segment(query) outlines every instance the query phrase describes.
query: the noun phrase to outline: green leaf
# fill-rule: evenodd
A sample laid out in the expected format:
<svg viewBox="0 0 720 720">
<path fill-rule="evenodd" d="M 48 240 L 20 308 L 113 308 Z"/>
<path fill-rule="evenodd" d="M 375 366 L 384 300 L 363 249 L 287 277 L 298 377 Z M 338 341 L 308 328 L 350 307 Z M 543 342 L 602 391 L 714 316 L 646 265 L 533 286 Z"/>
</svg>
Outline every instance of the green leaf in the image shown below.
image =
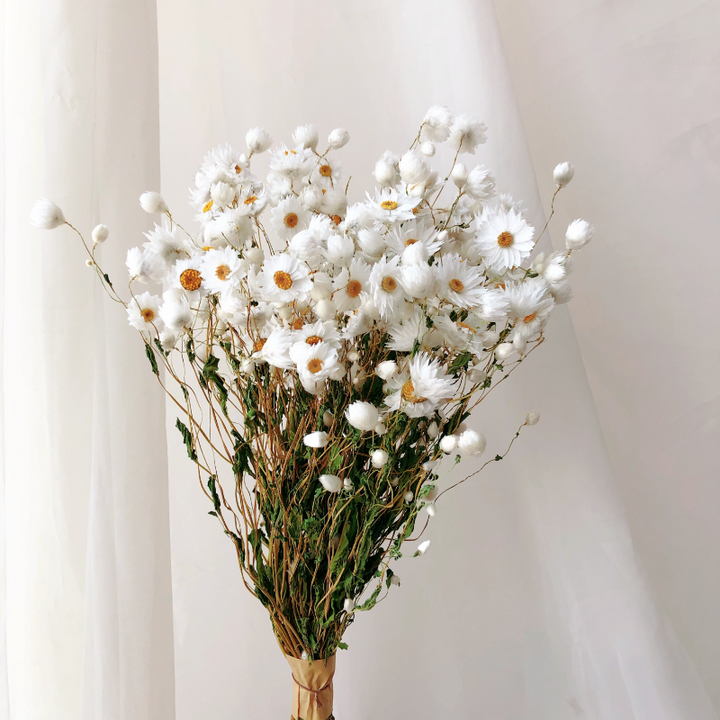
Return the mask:
<svg viewBox="0 0 720 720">
<path fill-rule="evenodd" d="M 337 646 L 339 650 L 340 649 L 343 650 L 347 650 L 349 646 L 348 645 L 347 643 L 343 642 L 339 642 Z"/>
<path fill-rule="evenodd" d="M 194 462 L 198 463 L 198 457 L 194 447 L 194 443 L 192 435 L 190 431 L 184 423 L 177 417 L 176 423 L 176 427 L 180 432 L 183 437 L 183 440 L 185 444 L 189 458 Z"/>
<path fill-rule="evenodd" d="M 210 476 L 208 480 L 208 487 L 210 491 L 212 498 L 214 507 L 216 513 L 220 513 L 221 508 L 220 499 L 216 489 L 216 483 L 217 479 L 216 476 Z"/>
<path fill-rule="evenodd" d="M 155 375 L 159 377 L 159 370 L 155 354 L 150 344 L 145 344 L 146 355 L 151 365 L 152 371 Z"/>
</svg>

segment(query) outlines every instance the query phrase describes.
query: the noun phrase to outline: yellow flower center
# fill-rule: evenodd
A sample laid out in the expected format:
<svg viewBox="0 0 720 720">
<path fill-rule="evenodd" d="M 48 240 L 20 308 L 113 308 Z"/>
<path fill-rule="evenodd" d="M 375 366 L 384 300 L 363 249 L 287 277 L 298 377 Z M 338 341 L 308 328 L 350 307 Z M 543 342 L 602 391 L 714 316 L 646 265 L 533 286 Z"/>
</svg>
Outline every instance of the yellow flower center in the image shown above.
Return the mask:
<svg viewBox="0 0 720 720">
<path fill-rule="evenodd" d="M 315 335 L 307 337 L 305 342 L 309 345 L 313 346 L 323 341 L 322 337 Z"/>
<path fill-rule="evenodd" d="M 276 271 L 273 276 L 276 286 L 283 290 L 288 290 L 292 287 L 293 283 L 292 276 L 291 278 L 290 274 L 284 271 Z"/>
<path fill-rule="evenodd" d="M 350 280 L 347 285 L 346 289 L 346 293 L 350 298 L 354 298 L 358 297 L 362 290 L 362 284 L 357 280 Z"/>
<path fill-rule="evenodd" d="M 402 388 L 401 393 L 402 398 L 407 402 L 412 403 L 416 403 L 425 402 L 427 398 L 416 396 L 415 389 L 411 379 L 408 379 Z"/>
<path fill-rule="evenodd" d="M 304 322 L 302 318 L 298 318 L 293 321 L 292 326 L 293 330 L 299 330 L 304 326 Z"/>
<path fill-rule="evenodd" d="M 285 225 L 289 228 L 293 228 L 297 226 L 299 219 L 297 214 L 293 212 L 286 214 L 284 219 Z"/>
<path fill-rule="evenodd" d="M 245 199 L 243 203 L 247 205 L 252 204 L 258 200 L 257 196 L 256 195 L 252 195 Z"/>
<path fill-rule="evenodd" d="M 514 236 L 510 232 L 504 231 L 498 236 L 497 241 L 498 245 L 503 248 L 507 248 L 513 245 L 514 241 Z"/>
<path fill-rule="evenodd" d="M 257 340 L 256 340 L 253 345 L 253 349 L 256 353 L 262 350 L 266 342 L 266 338 L 261 338 Z"/>
<path fill-rule="evenodd" d="M 396 201 L 390 200 L 384 200 L 380 205 L 380 207 L 386 210 L 390 211 L 394 210 L 398 207 L 398 203 Z"/>
<path fill-rule="evenodd" d="M 221 281 L 226 281 L 232 272 L 229 266 L 225 264 L 220 264 L 222 265 L 217 266 L 215 273 L 218 279 L 223 280 Z"/>
<path fill-rule="evenodd" d="M 450 280 L 448 284 L 450 289 L 455 292 L 461 292 L 464 290 L 464 286 L 463 282 L 455 278 Z"/>
<path fill-rule="evenodd" d="M 239 174 L 240 173 L 242 172 L 242 167 L 238 164 L 236 164 L 234 170 L 235 168 L 235 172 Z"/>
<path fill-rule="evenodd" d="M 418 208 L 417 206 L 413 208 L 412 211 L 413 214 L 416 215 L 419 213 L 419 206 Z"/>
<path fill-rule="evenodd" d="M 525 322 L 523 323 L 529 323 L 533 321 L 536 317 L 536 313 L 532 313 L 524 317 L 523 321 Z"/>
<path fill-rule="evenodd" d="M 152 309 L 148 308 L 141 309 L 141 316 L 143 317 L 144 321 L 149 323 L 153 321 L 155 317 L 155 313 Z"/>
<path fill-rule="evenodd" d="M 414 238 L 408 238 L 405 242 L 405 246 L 410 246 L 418 242 L 418 239 Z"/>
<path fill-rule="evenodd" d="M 319 172 L 321 176 L 326 177 L 330 177 L 332 174 L 332 169 L 330 165 L 326 164 L 319 166 Z"/>
<path fill-rule="evenodd" d="M 334 215 L 330 216 L 335 225 L 337 226 L 341 223 L 342 219 L 341 216 L 337 215 Z"/>
<path fill-rule="evenodd" d="M 307 365 L 307 370 L 314 374 L 315 374 L 321 371 L 323 367 L 323 362 L 318 358 L 311 358 Z"/>
<path fill-rule="evenodd" d="M 213 206 L 213 200 L 209 200 L 203 207 L 202 211 L 204 212 L 202 213 L 208 212 Z"/>
<path fill-rule="evenodd" d="M 391 276 L 386 276 L 382 281 L 381 286 L 384 291 L 390 293 L 394 292 L 397 288 L 397 281 Z"/>
<path fill-rule="evenodd" d="M 179 279 L 182 287 L 188 291 L 195 291 L 200 288 L 202 281 L 202 277 L 199 271 L 195 269 L 189 268 L 182 272 Z"/>
<path fill-rule="evenodd" d="M 203 251 L 207 252 L 214 248 L 210 247 L 212 246 L 203 246 L 202 249 Z"/>
</svg>

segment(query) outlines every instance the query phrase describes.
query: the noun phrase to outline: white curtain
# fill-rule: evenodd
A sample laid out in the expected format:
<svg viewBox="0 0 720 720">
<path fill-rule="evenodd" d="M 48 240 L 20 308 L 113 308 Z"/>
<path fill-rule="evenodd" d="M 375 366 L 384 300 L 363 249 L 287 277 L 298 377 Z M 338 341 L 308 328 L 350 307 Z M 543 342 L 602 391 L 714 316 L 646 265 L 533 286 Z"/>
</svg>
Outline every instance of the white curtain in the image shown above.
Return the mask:
<svg viewBox="0 0 720 720">
<path fill-rule="evenodd" d="M 702 303 L 713 303 L 711 274 L 693 266 L 685 284 L 666 293 L 682 298 L 664 323 L 640 297 L 669 313 L 664 284 L 683 213 L 640 234 L 654 194 L 626 168 L 614 176 L 608 123 L 619 133 L 620 98 L 608 97 L 607 108 L 582 80 L 635 90 L 624 64 L 633 62 L 637 78 L 655 78 L 658 104 L 663 86 L 681 87 L 682 76 L 627 51 L 639 28 L 686 39 L 699 67 L 713 64 L 710 48 L 698 49 L 691 28 L 720 27 L 714 3 L 612 3 L 525 0 L 497 3 L 503 42 L 490 1 L 5 0 L 2 414 L 4 591 L 0 597 L 0 716 L 11 720 L 214 720 L 287 717 L 289 674 L 262 608 L 240 585 L 232 548 L 210 517 L 168 412 L 123 313 L 95 288 L 77 243 L 65 229 L 39 234 L 26 221 L 32 200 L 41 193 L 54 197 L 76 224 L 111 226 L 103 259 L 119 286 L 124 252 L 147 226 L 135 199 L 144 190 L 161 188 L 174 213 L 189 224 L 188 187 L 205 151 L 217 143 L 241 145 L 247 127 L 264 124 L 279 140 L 288 137 L 297 123 L 316 122 L 325 133 L 340 124 L 354 137 L 342 158 L 352 198 L 367 189 L 373 162 L 385 149 L 403 150 L 433 102 L 483 117 L 491 130 L 478 159 L 495 168 L 501 189 L 524 199 L 534 223 L 543 226 L 536 171 L 545 195 L 554 163 L 567 157 L 579 165 L 579 176 L 563 197 L 559 229 L 572 215 L 586 215 L 598 225 L 598 241 L 579 257 L 573 310 L 580 346 L 566 308 L 552 320 L 550 340 L 472 420 L 488 436 L 489 452 L 502 451 L 529 409 L 540 409 L 542 423 L 524 433 L 507 459 L 446 498 L 430 531 L 433 549 L 421 559 L 403 561 L 397 568 L 403 583 L 381 606 L 352 626 L 349 652 L 339 654 L 336 717 L 493 720 L 717 720 L 706 689 L 717 698 L 718 645 L 699 647 L 698 627 L 718 632 L 706 605 L 670 591 L 672 571 L 719 602 L 720 590 L 709 584 L 713 534 L 695 505 L 674 506 L 670 559 L 648 547 L 655 534 L 640 512 L 660 465 L 677 468 L 663 483 L 662 508 L 681 495 L 672 495 L 686 445 L 671 442 L 669 412 L 683 413 L 683 391 L 695 402 L 711 387 L 699 377 L 716 348 L 708 307 L 692 307 L 698 291 Z M 643 178 L 653 177 L 653 135 L 641 156 L 635 146 L 651 113 L 639 101 L 624 126 L 622 158 L 644 161 Z M 668 353 L 655 365 L 655 384 L 669 366 L 676 368 L 670 406 L 655 398 L 645 365 L 628 342 L 640 322 L 645 356 Z M 710 452 L 682 468 L 696 500 L 711 500 Z M 688 183 L 693 161 L 712 145 L 712 125 L 675 151 Z M 665 243 L 645 275 L 623 242 Z M 703 254 L 712 215 L 698 198 L 690 228 Z M 665 444 L 649 466 L 632 457 L 632 437 L 645 458 L 652 453 L 653 427 L 640 422 L 653 414 Z M 691 380 L 683 368 L 690 310 L 699 365 Z M 713 413 L 682 416 L 681 437 Z M 670 183 L 657 191 L 668 208 L 680 191 Z M 626 303 L 612 305 L 605 287 L 621 290 Z M 647 577 L 637 560 L 631 530 L 651 573 Z M 602 63 L 615 42 L 616 63 Z"/>
</svg>

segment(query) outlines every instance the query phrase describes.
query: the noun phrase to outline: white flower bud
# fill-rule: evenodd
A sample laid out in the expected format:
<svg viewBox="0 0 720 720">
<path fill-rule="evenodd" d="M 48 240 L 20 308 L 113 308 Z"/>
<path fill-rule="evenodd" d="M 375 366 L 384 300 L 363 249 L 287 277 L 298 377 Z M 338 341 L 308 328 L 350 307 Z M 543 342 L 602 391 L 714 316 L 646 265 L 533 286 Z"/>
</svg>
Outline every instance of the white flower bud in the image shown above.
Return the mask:
<svg viewBox="0 0 720 720">
<path fill-rule="evenodd" d="M 398 366 L 396 362 L 392 360 L 380 362 L 376 367 L 376 373 L 381 379 L 386 380 L 393 376 L 398 370 Z"/>
<path fill-rule="evenodd" d="M 370 403 L 362 401 L 356 401 L 347 407 L 345 414 L 347 421 L 354 427 L 362 431 L 367 432 L 374 430 L 379 421 L 379 412 L 377 408 Z"/>
<path fill-rule="evenodd" d="M 429 503 L 424 506 L 424 508 L 427 513 L 429 517 L 435 517 L 437 512 L 436 507 L 434 503 Z"/>
<path fill-rule="evenodd" d="M 373 430 L 374 433 L 381 436 L 385 435 L 387 433 L 387 429 L 385 425 L 381 422 L 377 424 Z"/>
<path fill-rule="evenodd" d="M 458 450 L 464 455 L 479 456 L 485 451 L 486 445 L 486 441 L 484 436 L 471 429 L 467 429 L 458 437 Z"/>
<path fill-rule="evenodd" d="M 306 148 L 314 150 L 316 149 L 318 142 L 318 132 L 315 126 L 311 124 L 308 124 L 297 127 L 292 136 L 293 142 L 297 145 L 301 145 Z"/>
<path fill-rule="evenodd" d="M 342 128 L 337 128 L 332 131 L 328 137 L 328 143 L 331 148 L 335 149 L 339 149 L 345 146 L 350 141 L 350 135 L 348 131 Z"/>
<path fill-rule="evenodd" d="M 449 236 L 449 232 L 447 230 L 443 230 L 438 233 L 437 238 L 438 242 L 444 243 L 448 240 Z"/>
<path fill-rule="evenodd" d="M 439 432 L 438 423 L 434 421 L 428 426 L 427 431 L 428 437 L 433 439 L 438 437 Z"/>
<path fill-rule="evenodd" d="M 164 330 L 160 335 L 159 339 L 162 346 L 165 351 L 168 352 L 174 348 L 177 338 L 177 336 L 172 331 Z"/>
<path fill-rule="evenodd" d="M 384 159 L 380 159 L 375 165 L 374 174 L 376 181 L 382 185 L 394 185 L 396 181 L 396 169 L 391 163 Z"/>
<path fill-rule="evenodd" d="M 254 246 L 249 248 L 245 249 L 244 256 L 251 264 L 256 265 L 261 265 L 264 260 L 264 253 L 261 248 Z"/>
<path fill-rule="evenodd" d="M 160 194 L 152 191 L 147 191 L 140 196 L 140 203 L 143 210 L 148 213 L 153 214 L 163 214 L 169 212 L 169 208 Z"/>
<path fill-rule="evenodd" d="M 266 130 L 262 128 L 256 127 L 248 131 L 246 135 L 246 145 L 251 152 L 256 154 L 266 152 L 272 144 L 272 138 Z"/>
<path fill-rule="evenodd" d="M 458 188 L 462 188 L 466 182 L 468 178 L 468 171 L 465 165 L 461 163 L 457 163 L 454 167 L 451 174 L 451 178 Z"/>
<path fill-rule="evenodd" d="M 420 146 L 420 150 L 425 156 L 430 157 L 434 156 L 436 151 L 435 145 L 430 142 L 423 142 Z"/>
<path fill-rule="evenodd" d="M 36 228 L 48 230 L 56 228 L 66 223 L 64 215 L 61 209 L 54 203 L 44 198 L 41 198 L 35 202 L 30 214 L 30 222 Z"/>
<path fill-rule="evenodd" d="M 321 188 L 314 186 L 309 186 L 303 190 L 300 196 L 302 203 L 309 209 L 313 211 L 318 211 L 321 207 L 323 203 L 323 196 Z"/>
<path fill-rule="evenodd" d="M 418 152 L 413 150 L 405 153 L 402 157 L 399 163 L 399 170 L 402 180 L 408 185 L 413 185 L 424 182 L 430 174 L 430 168 Z"/>
<path fill-rule="evenodd" d="M 535 412 L 529 412 L 526 417 L 525 425 L 532 426 L 537 424 L 540 418 L 539 413 Z"/>
<path fill-rule="evenodd" d="M 285 305 L 278 310 L 278 317 L 282 320 L 288 320 L 292 317 L 293 313 L 293 309 L 289 306 Z"/>
<path fill-rule="evenodd" d="M 94 244 L 101 244 L 106 241 L 109 235 L 109 230 L 107 226 L 102 224 L 98 224 L 92 231 L 92 238 Z"/>
<path fill-rule="evenodd" d="M 414 496 L 412 492 L 408 491 L 404 494 L 404 499 L 407 504 L 412 503 L 414 500 Z"/>
<path fill-rule="evenodd" d="M 326 427 L 330 427 L 333 424 L 334 418 L 333 414 L 329 411 L 325 411 L 323 414 L 323 423 Z"/>
<path fill-rule="evenodd" d="M 583 247 L 592 239 L 594 232 L 594 227 L 584 220 L 579 219 L 572 222 L 569 226 L 566 233 L 566 246 L 568 250 L 577 250 Z"/>
<path fill-rule="evenodd" d="M 390 584 L 396 586 L 400 586 L 400 579 L 397 575 L 393 574 L 393 575 L 390 579 Z"/>
<path fill-rule="evenodd" d="M 442 451 L 448 454 L 453 452 L 457 447 L 457 437 L 454 435 L 445 435 L 440 441 L 440 447 Z"/>
<path fill-rule="evenodd" d="M 314 301 L 319 302 L 323 300 L 328 300 L 332 294 L 330 289 L 326 286 L 322 284 L 314 284 L 310 292 L 310 296 Z"/>
<path fill-rule="evenodd" d="M 340 492 L 343 486 L 343 481 L 338 476 L 329 474 L 324 474 L 319 477 L 319 481 L 327 492 L 334 493 Z"/>
<path fill-rule="evenodd" d="M 429 548 L 431 544 L 431 540 L 426 540 L 419 544 L 415 554 L 416 556 L 425 554 Z"/>
<path fill-rule="evenodd" d="M 356 605 L 354 600 L 350 598 L 346 598 L 344 602 L 344 606 L 343 606 L 346 613 L 352 613 L 355 611 Z"/>
<path fill-rule="evenodd" d="M 303 442 L 307 447 L 316 448 L 321 448 L 326 446 L 328 442 L 328 433 L 324 431 L 315 431 L 303 437 Z"/>
<path fill-rule="evenodd" d="M 563 162 L 556 166 L 553 173 L 553 178 L 555 182 L 559 187 L 563 187 L 570 183 L 574 176 L 574 167 L 568 162 Z"/>
<path fill-rule="evenodd" d="M 241 364 L 240 370 L 243 374 L 247 374 L 252 373 L 255 367 L 255 362 L 251 359 L 245 359 Z"/>
<path fill-rule="evenodd" d="M 90 259 L 89 258 L 85 260 L 85 263 L 86 267 L 90 268 L 94 266 L 94 262 Z"/>
<path fill-rule="evenodd" d="M 352 362 L 356 362 L 359 358 L 360 357 L 358 352 L 354 350 L 352 350 L 347 353 L 347 359 Z"/>
<path fill-rule="evenodd" d="M 344 489 L 351 492 L 354 490 L 354 486 L 351 480 L 347 478 L 346 477 L 343 481 L 343 485 Z"/>
<path fill-rule="evenodd" d="M 516 351 L 512 343 L 502 343 L 496 348 L 495 353 L 498 360 L 502 361 L 506 359 Z"/>
<path fill-rule="evenodd" d="M 316 305 L 314 309 L 315 315 L 322 320 L 329 320 L 335 318 L 337 311 L 335 304 L 332 300 L 326 299 L 321 299 Z"/>
<path fill-rule="evenodd" d="M 427 462 L 423 463 L 422 468 L 426 473 L 430 473 L 431 472 L 438 466 L 439 462 L 440 461 L 425 461 Z"/>
<path fill-rule="evenodd" d="M 221 208 L 224 208 L 232 204 L 232 203 L 235 198 L 235 189 L 227 183 L 220 181 L 213 184 L 211 188 L 210 194 L 214 205 Z"/>
<path fill-rule="evenodd" d="M 386 465 L 388 461 L 389 457 L 387 452 L 382 449 L 375 449 L 371 454 L 371 459 L 372 465 L 376 468 L 380 468 Z"/>
</svg>

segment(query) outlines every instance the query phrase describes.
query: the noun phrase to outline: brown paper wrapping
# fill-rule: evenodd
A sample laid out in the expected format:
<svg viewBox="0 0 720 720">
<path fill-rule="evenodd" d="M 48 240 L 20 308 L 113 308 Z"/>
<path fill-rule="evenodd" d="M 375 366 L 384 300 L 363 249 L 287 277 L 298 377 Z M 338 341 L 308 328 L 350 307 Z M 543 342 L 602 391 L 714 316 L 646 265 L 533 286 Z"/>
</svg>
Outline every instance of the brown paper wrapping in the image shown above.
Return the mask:
<svg viewBox="0 0 720 720">
<path fill-rule="evenodd" d="M 305 660 L 293 658 L 286 655 L 286 659 L 292 671 L 293 681 L 292 720 L 327 720 L 333 713 L 333 688 L 332 681 L 335 670 L 336 656 L 332 656 L 326 660 L 318 660 L 311 662 Z"/>
</svg>

